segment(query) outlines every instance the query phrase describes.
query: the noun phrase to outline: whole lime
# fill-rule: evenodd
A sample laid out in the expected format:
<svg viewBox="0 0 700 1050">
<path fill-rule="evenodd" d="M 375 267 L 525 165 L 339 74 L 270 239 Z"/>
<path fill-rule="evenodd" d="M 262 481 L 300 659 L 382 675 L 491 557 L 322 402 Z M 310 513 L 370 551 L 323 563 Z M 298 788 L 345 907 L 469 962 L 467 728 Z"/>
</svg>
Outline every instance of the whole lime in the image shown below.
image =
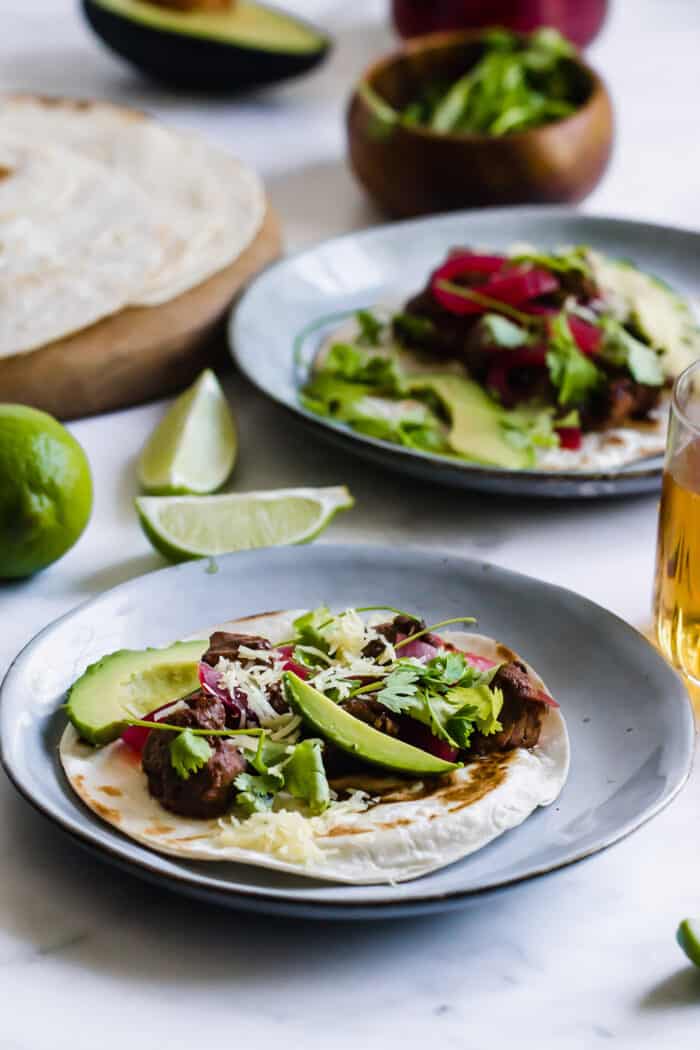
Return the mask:
<svg viewBox="0 0 700 1050">
<path fill-rule="evenodd" d="M 23 405 L 0 403 L 0 578 L 18 578 L 30 575 L 57 560 L 76 542 L 88 522 L 92 506 L 92 483 L 89 465 L 83 449 L 73 436 L 49 414 Z"/>
</svg>

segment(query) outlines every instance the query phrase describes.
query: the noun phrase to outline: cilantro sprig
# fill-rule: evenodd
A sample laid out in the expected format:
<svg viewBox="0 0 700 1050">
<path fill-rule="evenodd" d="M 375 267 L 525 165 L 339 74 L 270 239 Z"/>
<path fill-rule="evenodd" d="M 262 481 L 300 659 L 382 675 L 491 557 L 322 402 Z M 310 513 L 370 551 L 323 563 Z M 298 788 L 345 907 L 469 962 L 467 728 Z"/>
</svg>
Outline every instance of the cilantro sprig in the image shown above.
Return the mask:
<svg viewBox="0 0 700 1050">
<path fill-rule="evenodd" d="M 456 747 L 467 748 L 474 730 L 490 735 L 499 731 L 502 727 L 498 719 L 503 703 L 502 690 L 492 688 L 491 684 L 500 664 L 484 671 L 474 668 L 461 652 L 446 652 L 421 665 L 399 660 L 395 669 L 378 688 L 372 688 L 377 700 L 394 713 L 407 715 L 428 726 L 435 735 Z"/>
<path fill-rule="evenodd" d="M 246 772 L 239 775 L 234 782 L 239 791 L 236 797 L 236 805 L 249 813 L 264 811 L 272 808 L 276 794 L 283 790 L 294 798 L 304 801 L 313 815 L 324 811 L 330 803 L 330 790 L 323 762 L 323 743 L 320 739 L 309 738 L 293 746 L 286 746 L 270 741 L 260 744 L 256 756 L 249 760 L 258 775 Z"/>
<path fill-rule="evenodd" d="M 131 718 L 124 721 L 127 726 L 176 733 L 169 745 L 170 760 L 173 768 L 180 778 L 186 780 L 205 766 L 213 754 L 213 748 L 206 738 L 211 737 L 259 736 L 262 740 L 266 732 L 262 729 L 227 729 L 223 730 L 190 728 L 185 728 L 171 723 Z"/>
<path fill-rule="evenodd" d="M 558 405 L 566 406 L 583 402 L 600 386 L 604 379 L 601 373 L 591 361 L 580 350 L 573 336 L 565 312 L 560 312 L 551 322 L 546 361 L 551 381 L 557 392 Z"/>
</svg>

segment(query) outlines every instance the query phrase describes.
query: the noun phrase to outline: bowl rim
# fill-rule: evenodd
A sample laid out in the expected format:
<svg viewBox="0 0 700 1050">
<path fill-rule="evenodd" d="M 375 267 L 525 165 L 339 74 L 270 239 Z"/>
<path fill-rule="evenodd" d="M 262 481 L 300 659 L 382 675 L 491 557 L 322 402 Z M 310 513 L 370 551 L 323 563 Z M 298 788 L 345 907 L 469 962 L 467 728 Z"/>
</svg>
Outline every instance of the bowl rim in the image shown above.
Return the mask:
<svg viewBox="0 0 700 1050">
<path fill-rule="evenodd" d="M 585 60 L 580 50 L 576 48 L 576 54 L 570 58 L 588 77 L 591 83 L 591 90 L 588 98 L 569 115 L 528 129 L 499 136 L 482 133 L 472 133 L 438 132 L 420 125 L 407 125 L 397 120 L 395 126 L 404 135 L 434 142 L 485 144 L 521 141 L 564 128 L 579 119 L 602 101 L 612 110 L 611 98 L 602 76 Z M 467 29 L 463 30 L 443 30 L 411 38 L 372 62 L 356 82 L 350 102 L 351 106 L 356 101 L 371 109 L 378 115 L 369 93 L 376 95 L 376 99 L 398 116 L 397 112 L 376 90 L 372 82 L 378 74 L 407 57 L 430 50 L 439 50 L 453 44 L 476 42 L 483 38 L 488 29 Z M 532 34 L 514 32 L 522 40 Z"/>
</svg>

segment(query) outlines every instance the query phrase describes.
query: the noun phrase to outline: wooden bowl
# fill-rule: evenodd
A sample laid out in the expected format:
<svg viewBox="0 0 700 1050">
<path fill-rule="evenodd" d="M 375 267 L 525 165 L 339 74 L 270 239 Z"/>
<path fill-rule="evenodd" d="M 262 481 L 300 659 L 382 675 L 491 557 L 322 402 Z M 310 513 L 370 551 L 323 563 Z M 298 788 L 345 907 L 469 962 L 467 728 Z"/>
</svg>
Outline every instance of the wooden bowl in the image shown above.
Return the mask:
<svg viewBox="0 0 700 1050">
<path fill-rule="evenodd" d="M 415 98 L 426 84 L 437 79 L 455 81 L 473 65 L 482 52 L 481 32 L 438 33 L 415 39 L 369 67 L 357 87 L 348 108 L 347 121 L 350 160 L 356 176 L 385 211 L 397 218 L 469 207 L 521 203 L 564 203 L 580 201 L 597 185 L 609 161 L 613 137 L 612 105 L 603 81 L 582 58 L 570 59 L 572 79 L 579 108 L 571 116 L 537 128 L 499 137 L 485 135 L 443 134 L 419 127 L 402 125 L 395 114 Z"/>
</svg>

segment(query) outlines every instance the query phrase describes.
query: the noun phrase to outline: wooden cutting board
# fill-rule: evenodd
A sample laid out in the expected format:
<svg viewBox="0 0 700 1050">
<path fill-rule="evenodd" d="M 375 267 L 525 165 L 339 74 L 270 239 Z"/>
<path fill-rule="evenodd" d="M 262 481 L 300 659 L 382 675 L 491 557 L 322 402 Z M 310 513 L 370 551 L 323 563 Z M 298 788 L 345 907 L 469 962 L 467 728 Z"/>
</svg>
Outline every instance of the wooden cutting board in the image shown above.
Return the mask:
<svg viewBox="0 0 700 1050">
<path fill-rule="evenodd" d="M 224 359 L 223 323 L 232 301 L 246 283 L 281 253 L 280 223 L 269 205 L 263 224 L 255 239 L 235 262 L 195 288 L 160 306 L 129 308 L 65 338 L 28 353 L 0 359 L 0 401 L 24 403 L 45 410 L 60 419 L 69 420 L 128 406 L 170 393 L 192 381 L 201 369 Z"/>
</svg>

